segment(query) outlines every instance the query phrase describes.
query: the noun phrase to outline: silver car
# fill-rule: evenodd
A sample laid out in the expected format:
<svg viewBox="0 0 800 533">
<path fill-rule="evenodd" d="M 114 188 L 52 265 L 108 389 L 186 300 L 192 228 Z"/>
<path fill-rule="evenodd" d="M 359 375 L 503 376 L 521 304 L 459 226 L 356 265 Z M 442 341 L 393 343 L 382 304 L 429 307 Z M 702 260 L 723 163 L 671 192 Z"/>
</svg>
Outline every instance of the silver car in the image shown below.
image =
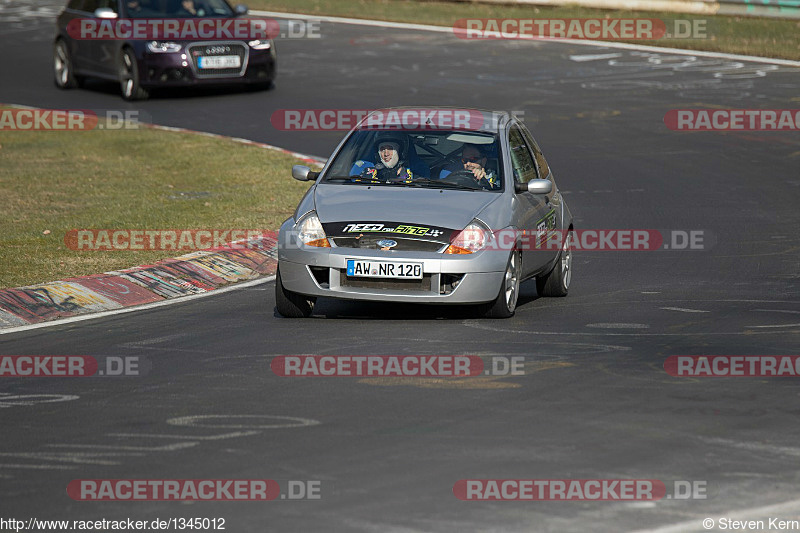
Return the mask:
<svg viewBox="0 0 800 533">
<path fill-rule="evenodd" d="M 371 114 L 347 134 L 319 173 L 298 164 L 291 173 L 296 180 L 314 182 L 293 214 L 280 228 L 276 285 L 276 310 L 285 317 L 309 317 L 317 297 L 378 301 L 438 304 L 476 304 L 486 316 L 501 318 L 514 316 L 521 281 L 535 277 L 540 296 L 566 296 L 569 287 L 572 267 L 573 218 L 556 184 L 551 170 L 529 130 L 515 117 L 507 113 L 469 110 L 469 121 L 429 120 L 447 116 L 448 110 L 433 110 L 426 121 L 408 121 L 408 107 L 381 111 L 378 120 Z M 426 117 L 425 112 L 417 110 L 417 117 Z"/>
</svg>

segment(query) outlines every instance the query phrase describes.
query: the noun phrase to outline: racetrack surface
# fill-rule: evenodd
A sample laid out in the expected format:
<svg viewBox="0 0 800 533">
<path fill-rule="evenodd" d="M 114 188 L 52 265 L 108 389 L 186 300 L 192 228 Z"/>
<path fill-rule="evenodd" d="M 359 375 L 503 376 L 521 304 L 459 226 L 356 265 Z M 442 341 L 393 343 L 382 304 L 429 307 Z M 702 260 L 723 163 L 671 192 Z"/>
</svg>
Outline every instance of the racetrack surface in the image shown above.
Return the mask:
<svg viewBox="0 0 800 533">
<path fill-rule="evenodd" d="M 546 155 L 580 229 L 703 230 L 705 250 L 587 251 L 576 252 L 571 293 L 566 299 L 538 298 L 533 284 L 526 284 L 515 318 L 493 321 L 476 318 L 462 310 L 321 300 L 311 320 L 285 320 L 274 313 L 274 282 L 163 308 L 1 336 L 0 354 L 140 356 L 153 366 L 142 378 L 4 379 L 0 382 L 3 435 L 0 451 L 0 515 L 59 519 L 225 517 L 228 531 L 458 532 L 463 531 L 631 531 L 679 524 L 678 531 L 702 531 L 703 517 L 800 519 L 797 467 L 800 406 L 796 378 L 674 378 L 662 369 L 669 355 L 798 355 L 800 324 L 800 219 L 798 214 L 800 142 L 797 132 L 683 133 L 666 129 L 663 114 L 674 108 L 796 108 L 800 71 L 784 67 L 555 43 L 467 42 L 446 34 L 323 23 L 321 39 L 280 40 L 278 85 L 272 92 L 212 91 L 161 94 L 146 102 L 125 104 L 114 85 L 94 84 L 87 89 L 62 93 L 52 86 L 49 13 L 15 22 L 4 3 L 0 31 L 5 56 L 16 58 L 3 66 L 0 101 L 49 108 L 142 110 L 156 123 L 247 138 L 326 157 L 342 133 L 282 132 L 269 125 L 274 110 L 303 108 L 362 109 L 400 105 L 477 107 L 521 111 Z M 524 356 L 525 376 L 434 379 L 279 378 L 269 369 L 272 357 L 295 354 Z M 284 489 L 289 480 L 321 480 L 321 499 L 296 502 L 75 502 L 65 494 L 71 479 L 157 479 L 276 479 Z M 646 502 L 461 502 L 451 492 L 456 480 L 471 479 L 648 479 L 706 481 L 707 499 Z M 747 509 L 787 503 L 776 510 Z"/>
</svg>

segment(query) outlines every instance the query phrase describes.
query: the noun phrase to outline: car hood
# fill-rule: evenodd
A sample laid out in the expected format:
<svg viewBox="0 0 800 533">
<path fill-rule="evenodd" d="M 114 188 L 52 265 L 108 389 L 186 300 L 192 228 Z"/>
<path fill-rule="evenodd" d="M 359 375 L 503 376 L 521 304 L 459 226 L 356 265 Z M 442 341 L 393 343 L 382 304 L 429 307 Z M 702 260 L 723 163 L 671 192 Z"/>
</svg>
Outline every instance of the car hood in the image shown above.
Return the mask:
<svg viewBox="0 0 800 533">
<path fill-rule="evenodd" d="M 315 191 L 315 206 L 317 214 L 323 223 L 340 222 L 379 222 L 386 221 L 428 225 L 457 230 L 461 230 L 489 205 L 501 197 L 501 193 L 481 191 L 466 191 L 416 188 L 393 186 L 377 186 L 318 184 Z"/>
</svg>

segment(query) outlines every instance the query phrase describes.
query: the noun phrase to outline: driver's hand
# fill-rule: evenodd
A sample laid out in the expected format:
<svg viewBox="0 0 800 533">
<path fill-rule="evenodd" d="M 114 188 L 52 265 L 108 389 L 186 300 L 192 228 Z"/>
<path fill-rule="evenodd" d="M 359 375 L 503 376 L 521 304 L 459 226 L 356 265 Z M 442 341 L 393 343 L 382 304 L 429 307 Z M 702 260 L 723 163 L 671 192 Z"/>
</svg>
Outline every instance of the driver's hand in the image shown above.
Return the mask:
<svg viewBox="0 0 800 533">
<path fill-rule="evenodd" d="M 471 170 L 476 180 L 479 181 L 485 178 L 486 178 L 486 171 L 482 167 L 478 167 L 476 168 L 472 168 Z"/>
</svg>

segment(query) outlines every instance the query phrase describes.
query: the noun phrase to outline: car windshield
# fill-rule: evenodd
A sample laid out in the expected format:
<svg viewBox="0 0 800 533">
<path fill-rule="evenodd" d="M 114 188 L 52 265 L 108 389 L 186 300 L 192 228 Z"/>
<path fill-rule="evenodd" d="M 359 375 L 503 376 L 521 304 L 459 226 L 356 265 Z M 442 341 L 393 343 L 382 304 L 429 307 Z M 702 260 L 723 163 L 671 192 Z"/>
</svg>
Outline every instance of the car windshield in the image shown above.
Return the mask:
<svg viewBox="0 0 800 533">
<path fill-rule="evenodd" d="M 503 177 L 498 138 L 496 134 L 475 131 L 453 130 L 422 130 L 418 131 L 361 129 L 353 133 L 338 153 L 325 174 L 322 182 L 353 185 L 373 185 L 415 187 L 499 192 L 503 190 Z"/>
<path fill-rule="evenodd" d="M 225 0 L 126 0 L 126 13 L 128 18 L 192 18 L 215 17 L 232 17 L 236 14 Z"/>
</svg>

